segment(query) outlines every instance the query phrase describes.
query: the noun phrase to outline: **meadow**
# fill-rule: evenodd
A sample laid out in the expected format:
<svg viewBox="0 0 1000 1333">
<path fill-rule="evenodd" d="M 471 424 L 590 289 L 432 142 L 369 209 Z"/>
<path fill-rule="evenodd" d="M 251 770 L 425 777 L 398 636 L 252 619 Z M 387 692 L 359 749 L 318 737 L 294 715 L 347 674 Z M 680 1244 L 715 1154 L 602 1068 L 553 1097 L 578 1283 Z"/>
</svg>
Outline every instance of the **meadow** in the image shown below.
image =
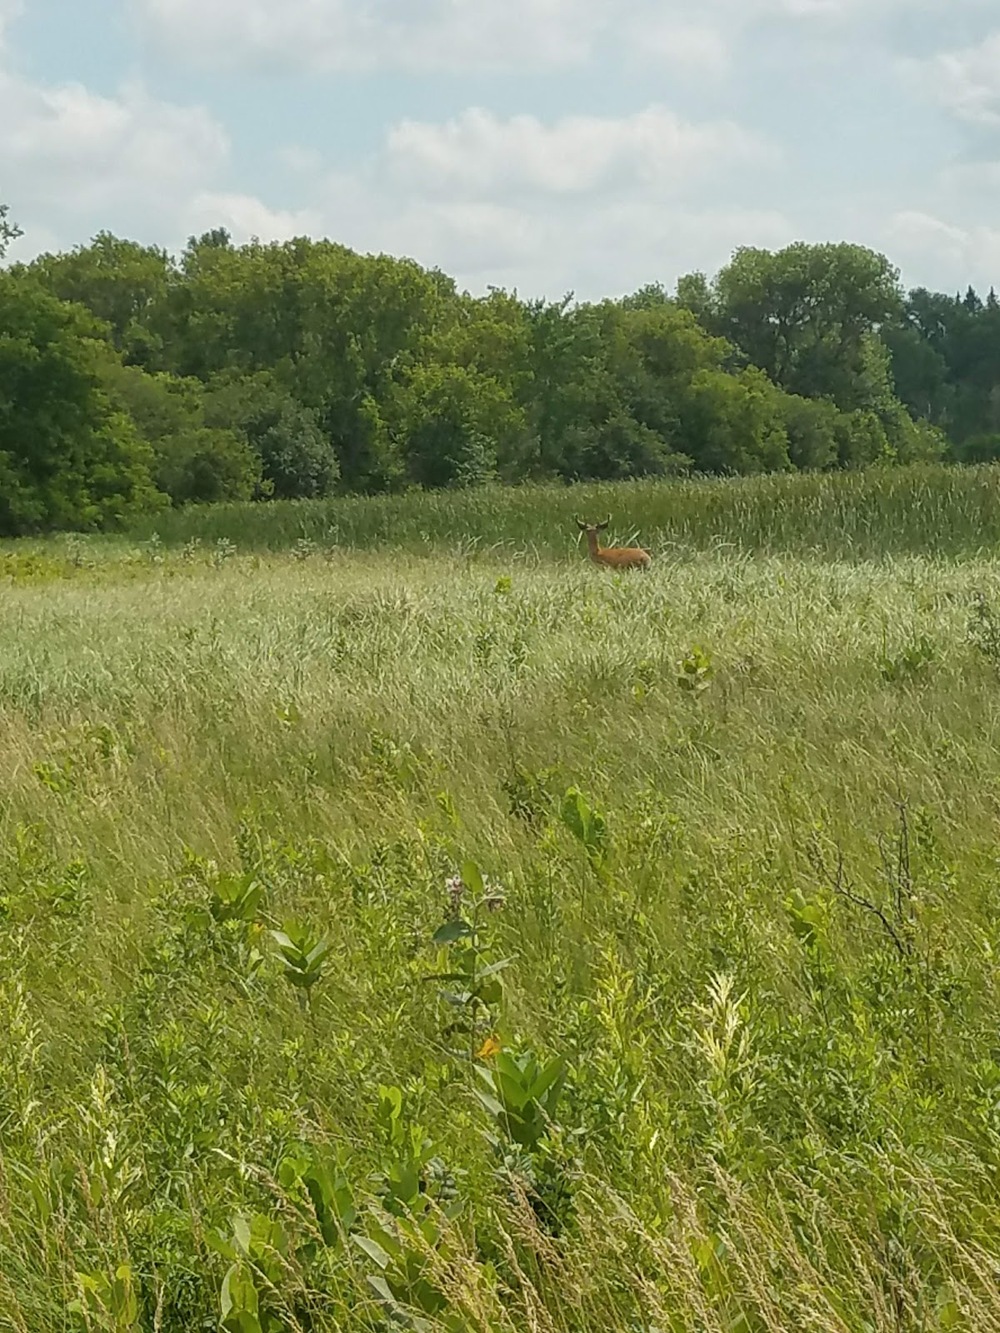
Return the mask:
<svg viewBox="0 0 1000 1333">
<path fill-rule="evenodd" d="M 1000 472 L 926 467 L 842 475 L 499 491 L 184 511 L 120 538 L 66 537 L 0 548 L 0 1283 L 0 1329 L 266 1333 L 385 1328 L 524 1333 L 886 1333 L 890 1330 L 1000 1330 Z M 614 574 L 588 564 L 572 518 L 610 512 L 617 541 L 639 537 L 656 556 L 648 574 Z"/>
</svg>

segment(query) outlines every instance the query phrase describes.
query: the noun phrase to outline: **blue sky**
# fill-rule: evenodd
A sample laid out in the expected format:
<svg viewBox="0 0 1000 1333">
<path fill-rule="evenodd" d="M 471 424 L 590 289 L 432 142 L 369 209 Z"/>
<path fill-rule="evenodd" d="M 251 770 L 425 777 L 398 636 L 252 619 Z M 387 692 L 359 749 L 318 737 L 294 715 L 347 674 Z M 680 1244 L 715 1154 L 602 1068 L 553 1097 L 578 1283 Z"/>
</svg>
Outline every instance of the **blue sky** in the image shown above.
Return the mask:
<svg viewBox="0 0 1000 1333">
<path fill-rule="evenodd" d="M 612 296 L 698 268 L 713 273 L 741 243 L 776 247 L 794 240 L 853 240 L 881 249 L 901 267 L 905 283 L 949 290 L 1000 285 L 1000 4 L 995 0 L 553 0 L 0 0 L 0 195 L 26 232 L 11 257 L 86 243 L 99 228 L 177 251 L 191 233 L 226 225 L 238 240 L 325 234 L 360 250 L 404 254 L 443 268 L 474 292 L 496 283 L 530 296 Z"/>
</svg>

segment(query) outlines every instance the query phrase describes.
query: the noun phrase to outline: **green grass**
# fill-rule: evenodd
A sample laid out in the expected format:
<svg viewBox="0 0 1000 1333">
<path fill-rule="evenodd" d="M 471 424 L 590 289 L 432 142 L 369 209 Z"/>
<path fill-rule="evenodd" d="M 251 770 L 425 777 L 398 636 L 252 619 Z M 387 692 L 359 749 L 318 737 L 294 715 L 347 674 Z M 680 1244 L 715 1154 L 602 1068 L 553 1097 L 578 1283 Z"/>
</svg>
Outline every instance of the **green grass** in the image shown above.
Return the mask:
<svg viewBox="0 0 1000 1333">
<path fill-rule="evenodd" d="M 647 532 L 687 495 L 686 535 L 642 576 L 593 569 L 554 521 L 552 493 L 535 494 L 536 555 L 527 559 L 531 496 L 425 498 L 330 507 L 359 515 L 349 549 L 279 552 L 281 511 L 235 552 L 150 546 L 92 540 L 8 548 L 0 616 L 0 1032 L 0 1330 L 196 1330 L 311 1330 L 386 1328 L 388 1291 L 399 1326 L 417 1329 L 678 1331 L 1000 1329 L 999 803 L 1000 567 L 974 549 L 974 501 L 994 474 L 943 472 L 884 478 L 815 482 L 816 556 L 804 544 L 810 480 L 620 490 L 591 496 Z M 733 532 L 738 510 L 769 539 L 710 550 L 709 495 Z M 565 1061 L 565 1081 L 531 1098 L 515 1063 Z M 844 548 L 849 488 L 870 498 L 868 545 Z M 929 521 L 926 551 L 910 551 L 921 506 Z M 399 538 L 378 546 L 374 515 Z"/>
<path fill-rule="evenodd" d="M 960 467 L 930 465 L 829 474 L 791 474 L 732 479 L 699 479 L 575 486 L 532 486 L 330 500 L 196 507 L 161 515 L 134 529 L 132 536 L 144 542 L 155 532 L 169 546 L 196 539 L 208 545 L 225 538 L 241 550 L 282 551 L 301 541 L 348 549 L 392 548 L 417 554 L 446 549 L 460 553 L 567 557 L 577 536 L 574 514 L 601 519 L 612 513 L 612 537 L 622 543 L 635 533 L 654 553 L 671 554 L 727 549 L 743 552 L 810 555 L 830 559 L 872 559 L 905 554 L 965 556 L 995 551 L 1000 543 L 1000 469 L 994 466 Z"/>
</svg>

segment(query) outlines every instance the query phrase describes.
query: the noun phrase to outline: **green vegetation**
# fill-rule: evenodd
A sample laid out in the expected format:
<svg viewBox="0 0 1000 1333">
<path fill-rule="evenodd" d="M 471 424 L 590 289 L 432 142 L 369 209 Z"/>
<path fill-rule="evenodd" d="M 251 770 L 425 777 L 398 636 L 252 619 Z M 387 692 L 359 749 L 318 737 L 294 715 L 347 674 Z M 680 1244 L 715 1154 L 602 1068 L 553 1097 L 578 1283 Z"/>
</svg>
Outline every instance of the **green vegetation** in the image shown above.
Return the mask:
<svg viewBox="0 0 1000 1333">
<path fill-rule="evenodd" d="M 670 557 L 722 548 L 744 553 L 789 553 L 847 560 L 905 554 L 971 555 L 995 550 L 1000 543 L 1000 474 L 994 466 L 917 465 L 824 474 L 765 475 L 747 479 L 701 479 L 604 485 L 487 487 L 470 490 L 257 505 L 239 503 L 174 510 L 131 525 L 132 538 L 174 545 L 228 541 L 243 550 L 284 552 L 294 546 L 362 550 L 387 547 L 420 555 L 439 545 L 461 555 L 504 553 L 519 561 L 547 555 L 565 556 L 577 538 L 574 515 L 614 515 L 611 539 L 623 546 L 638 532 L 648 548 Z"/>
<path fill-rule="evenodd" d="M 360 1329 L 728 1332 L 1000 1329 L 1000 1097 L 997 842 L 1000 603 L 994 470 L 926 468 L 730 481 L 476 490 L 167 513 L 161 536 L 57 538 L 0 552 L 0 725 L 4 732 L 0 971 L 0 1329 L 259 1333 Z M 619 542 L 636 533 L 658 556 L 649 574 L 616 575 L 588 564 L 569 515 L 611 507 Z"/>
<path fill-rule="evenodd" d="M 616 301 L 528 300 L 498 289 L 474 299 L 445 275 L 399 258 L 360 255 L 327 240 L 234 246 L 224 230 L 192 237 L 179 258 L 101 232 L 90 245 L 0 270 L 0 296 L 5 332 L 0 341 L 0 475 L 11 498 L 0 507 L 0 537 L 65 529 L 115 529 L 168 507 L 240 501 L 270 502 L 519 484 L 852 469 L 924 460 L 989 461 L 1000 438 L 1000 328 L 996 302 L 905 294 L 888 259 L 858 245 L 793 245 L 776 253 L 740 248 L 710 283 L 702 273 L 681 277 L 672 295 L 654 283 Z M 15 231 L 0 212 L 0 252 Z"/>
</svg>

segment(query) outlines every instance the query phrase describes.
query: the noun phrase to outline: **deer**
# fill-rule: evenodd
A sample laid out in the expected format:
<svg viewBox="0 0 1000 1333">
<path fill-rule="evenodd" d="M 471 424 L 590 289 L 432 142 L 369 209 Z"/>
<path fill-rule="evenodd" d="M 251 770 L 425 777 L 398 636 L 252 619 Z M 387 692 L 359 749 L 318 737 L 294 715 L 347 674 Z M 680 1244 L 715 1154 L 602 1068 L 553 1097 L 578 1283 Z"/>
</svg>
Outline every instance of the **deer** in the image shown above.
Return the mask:
<svg viewBox="0 0 1000 1333">
<path fill-rule="evenodd" d="M 610 514 L 604 522 L 595 524 L 587 523 L 578 517 L 576 521 L 580 530 L 586 534 L 590 558 L 597 564 L 617 569 L 648 569 L 651 562 L 651 555 L 640 547 L 618 548 L 600 547 L 597 534 L 608 528 L 611 520 Z"/>
</svg>

